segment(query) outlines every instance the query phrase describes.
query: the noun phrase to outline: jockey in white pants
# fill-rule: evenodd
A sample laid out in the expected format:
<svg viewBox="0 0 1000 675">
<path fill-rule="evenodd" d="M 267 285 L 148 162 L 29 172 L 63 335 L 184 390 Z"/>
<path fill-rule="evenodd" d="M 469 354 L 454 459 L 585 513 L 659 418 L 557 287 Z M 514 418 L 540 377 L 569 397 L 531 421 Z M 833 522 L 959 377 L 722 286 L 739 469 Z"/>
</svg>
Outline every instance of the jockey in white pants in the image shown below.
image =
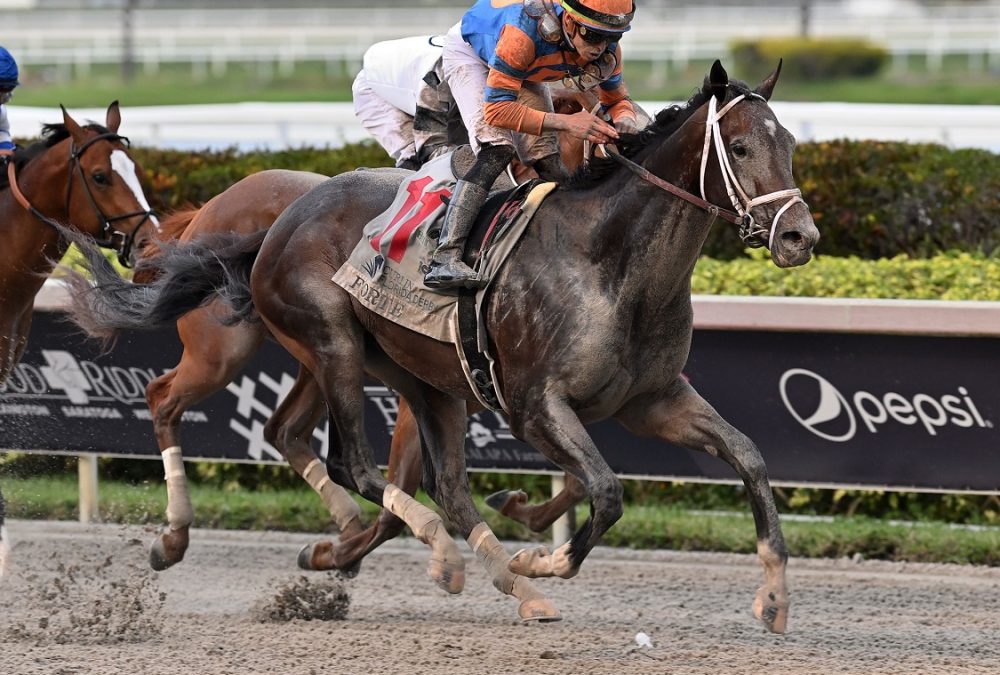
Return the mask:
<svg viewBox="0 0 1000 675">
<path fill-rule="evenodd" d="M 459 121 L 449 87 L 443 77 L 441 61 L 443 36 L 420 36 L 376 43 L 364 53 L 362 68 L 352 86 L 354 108 L 357 118 L 394 160 L 397 167 L 417 169 L 425 162 L 454 148 L 448 137 L 449 113 L 454 110 L 454 123 Z"/>
</svg>

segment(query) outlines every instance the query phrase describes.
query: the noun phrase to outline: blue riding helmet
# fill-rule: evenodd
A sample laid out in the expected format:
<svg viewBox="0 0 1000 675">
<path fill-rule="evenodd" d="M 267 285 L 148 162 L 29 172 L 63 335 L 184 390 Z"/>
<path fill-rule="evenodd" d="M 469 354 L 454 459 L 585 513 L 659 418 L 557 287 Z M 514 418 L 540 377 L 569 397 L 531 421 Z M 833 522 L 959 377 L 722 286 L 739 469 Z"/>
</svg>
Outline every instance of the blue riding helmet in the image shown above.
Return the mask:
<svg viewBox="0 0 1000 675">
<path fill-rule="evenodd" d="M 17 64 L 15 60 L 8 50 L 0 45 L 0 89 L 13 89 L 21 84 L 18 82 L 19 72 Z"/>
</svg>

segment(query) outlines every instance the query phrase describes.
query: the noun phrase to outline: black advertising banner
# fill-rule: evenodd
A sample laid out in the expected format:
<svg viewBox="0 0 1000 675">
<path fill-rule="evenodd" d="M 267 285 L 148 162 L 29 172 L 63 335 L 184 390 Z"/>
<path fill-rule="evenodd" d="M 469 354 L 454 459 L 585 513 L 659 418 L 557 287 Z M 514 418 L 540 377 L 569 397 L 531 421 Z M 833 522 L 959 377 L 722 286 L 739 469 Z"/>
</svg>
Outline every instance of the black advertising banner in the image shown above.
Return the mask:
<svg viewBox="0 0 1000 675">
<path fill-rule="evenodd" d="M 693 385 L 727 420 L 755 441 L 765 457 L 772 482 L 794 484 L 855 485 L 1000 492 L 1000 434 L 995 426 L 1000 417 L 1000 339 L 813 333 L 697 330 L 686 373 Z M 25 355 L 0 393 L 0 449 L 159 457 L 144 396 L 147 382 L 177 364 L 181 347 L 173 331 L 126 335 L 104 356 L 96 344 L 81 337 L 58 313 L 38 312 Z M 267 343 L 250 366 L 227 387 L 186 412 L 182 430 L 184 457 L 234 461 L 281 462 L 280 454 L 263 440 L 264 423 L 293 382 L 298 366 L 280 347 Z M 589 427 L 611 467 L 620 475 L 737 481 L 734 471 L 718 458 L 631 435 L 613 420 Z M 475 469 L 555 470 L 538 452 L 513 438 L 502 416 L 486 412 L 470 417 L 467 444 L 468 464 Z M 377 383 L 368 383 L 366 426 L 379 462 L 385 464 L 397 409 L 395 394 Z M 315 448 L 325 456 L 329 427 L 325 421 L 314 433 Z"/>
</svg>

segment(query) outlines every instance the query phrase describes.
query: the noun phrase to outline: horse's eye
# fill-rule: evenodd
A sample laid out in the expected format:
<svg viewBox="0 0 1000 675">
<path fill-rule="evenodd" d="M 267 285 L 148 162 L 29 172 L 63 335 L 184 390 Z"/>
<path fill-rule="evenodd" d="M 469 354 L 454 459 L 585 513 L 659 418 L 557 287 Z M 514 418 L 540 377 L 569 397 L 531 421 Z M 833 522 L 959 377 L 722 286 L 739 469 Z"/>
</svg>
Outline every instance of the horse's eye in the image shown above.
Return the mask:
<svg viewBox="0 0 1000 675">
<path fill-rule="evenodd" d="M 745 158 L 748 154 L 745 146 L 739 143 L 734 143 L 730 148 L 732 153 L 734 157 L 741 158 Z"/>
<path fill-rule="evenodd" d="M 109 180 L 107 174 L 101 171 L 97 171 L 92 174 L 94 182 L 100 185 L 108 185 L 110 181 Z"/>
</svg>

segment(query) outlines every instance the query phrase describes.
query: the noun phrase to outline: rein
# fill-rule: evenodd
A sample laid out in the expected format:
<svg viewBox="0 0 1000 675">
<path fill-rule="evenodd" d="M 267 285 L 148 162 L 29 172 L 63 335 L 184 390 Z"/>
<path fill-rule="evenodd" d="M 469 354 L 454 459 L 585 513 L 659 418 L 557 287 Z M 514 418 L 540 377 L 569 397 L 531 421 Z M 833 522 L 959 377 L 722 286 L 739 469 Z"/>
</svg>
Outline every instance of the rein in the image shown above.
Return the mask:
<svg viewBox="0 0 1000 675">
<path fill-rule="evenodd" d="M 798 188 L 786 189 L 751 198 L 744 191 L 731 167 L 725 148 L 719 122 L 736 104 L 747 97 L 742 93 L 717 112 L 715 96 L 710 97 L 706 123 L 706 131 L 701 162 L 699 183 L 701 196 L 697 196 L 656 176 L 642 166 L 620 154 L 612 144 L 603 146 L 606 153 L 644 180 L 707 211 L 715 217 L 720 217 L 739 226 L 739 236 L 747 246 L 754 248 L 764 246 L 764 238 L 766 234 L 766 246 L 770 250 L 780 217 L 795 203 L 805 203 Z M 709 151 L 713 139 L 724 183 L 735 210 L 728 210 L 708 202 L 705 198 L 705 179 Z M 788 197 L 788 201 L 779 209 L 772 221 L 769 229 L 756 222 L 751 212 L 754 207 Z"/>
<path fill-rule="evenodd" d="M 101 236 L 94 242 L 99 246 L 115 250 L 119 262 L 127 268 L 131 267 L 130 254 L 136 236 L 140 230 L 153 216 L 154 211 L 141 209 L 128 213 L 111 217 L 107 217 L 96 202 L 89 184 L 86 179 L 80 160 L 85 151 L 99 140 L 121 141 L 128 145 L 130 139 L 112 132 L 101 134 L 89 139 L 77 149 L 71 140 L 70 145 L 70 167 L 65 194 L 65 212 L 69 214 L 74 174 L 78 174 L 90 204 L 101 224 Z M 30 203 L 17 184 L 15 164 L 12 160 L 8 165 L 8 179 L 12 194 L 20 205 L 42 222 L 58 230 L 64 226 L 57 221 L 45 215 Z M 119 221 L 137 217 L 142 215 L 142 220 L 128 233 L 115 229 L 112 224 Z"/>
</svg>

